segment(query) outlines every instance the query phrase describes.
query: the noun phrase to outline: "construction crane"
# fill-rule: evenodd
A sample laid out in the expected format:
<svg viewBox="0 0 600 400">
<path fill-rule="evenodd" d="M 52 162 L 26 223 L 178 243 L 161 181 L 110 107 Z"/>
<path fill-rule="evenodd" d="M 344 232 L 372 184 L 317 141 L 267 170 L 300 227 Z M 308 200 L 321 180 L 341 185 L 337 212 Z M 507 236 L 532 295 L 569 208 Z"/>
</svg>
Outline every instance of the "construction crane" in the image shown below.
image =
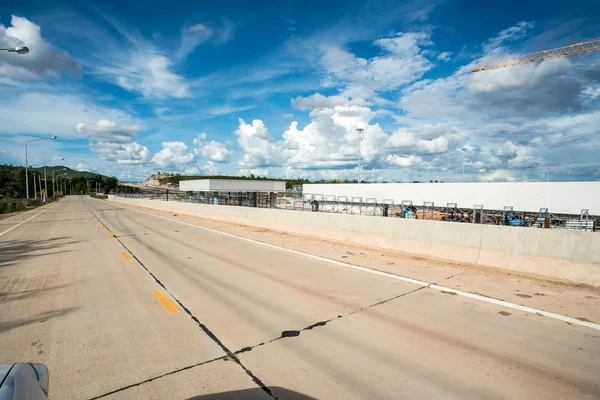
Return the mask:
<svg viewBox="0 0 600 400">
<path fill-rule="evenodd" d="M 542 61 L 552 59 L 570 56 L 600 50 L 600 39 L 596 39 L 589 41 L 583 42 L 567 46 L 518 56 L 508 57 L 479 64 L 472 70 L 472 73 L 488 70 L 514 66 Z"/>
</svg>

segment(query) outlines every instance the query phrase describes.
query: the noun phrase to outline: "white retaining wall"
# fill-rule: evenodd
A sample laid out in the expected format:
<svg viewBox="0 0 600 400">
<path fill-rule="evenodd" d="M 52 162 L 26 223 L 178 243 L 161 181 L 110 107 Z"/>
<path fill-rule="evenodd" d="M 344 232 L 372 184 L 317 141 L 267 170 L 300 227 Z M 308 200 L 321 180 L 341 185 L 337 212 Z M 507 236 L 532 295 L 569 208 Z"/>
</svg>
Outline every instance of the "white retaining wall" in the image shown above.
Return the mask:
<svg viewBox="0 0 600 400">
<path fill-rule="evenodd" d="M 446 222 L 376 217 L 368 216 L 228 206 L 216 206 L 188 203 L 151 200 L 114 198 L 109 196 L 111 201 L 201 217 L 213 220 L 248 225 L 261 228 L 391 250 L 405 253 L 510 270 L 520 273 L 540 276 L 553 280 L 600 287 L 600 233 L 584 232 Z"/>
</svg>

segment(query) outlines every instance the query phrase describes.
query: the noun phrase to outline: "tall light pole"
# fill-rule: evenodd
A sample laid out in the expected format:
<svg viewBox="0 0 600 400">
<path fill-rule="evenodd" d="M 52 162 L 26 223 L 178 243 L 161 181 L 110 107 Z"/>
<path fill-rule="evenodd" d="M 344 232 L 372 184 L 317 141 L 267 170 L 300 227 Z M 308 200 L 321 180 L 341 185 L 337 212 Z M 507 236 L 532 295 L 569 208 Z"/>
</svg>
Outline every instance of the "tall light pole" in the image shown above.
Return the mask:
<svg viewBox="0 0 600 400">
<path fill-rule="evenodd" d="M 29 53 L 29 51 L 28 47 L 15 47 L 13 48 L 0 48 L 0 52 L 1 51 L 13 52 L 20 55 Z"/>
<path fill-rule="evenodd" d="M 47 175 L 46 170 L 47 164 L 48 162 L 57 161 L 61 161 L 65 159 L 63 158 L 56 158 L 58 159 L 53 159 L 45 161 L 44 164 L 44 189 L 46 193 L 46 197 L 48 195 L 47 186 Z M 55 136 L 54 138 L 56 138 Z"/>
<path fill-rule="evenodd" d="M 57 136 L 53 136 L 51 137 L 34 139 L 26 140 L 25 143 L 25 152 L 26 158 L 25 162 L 26 176 L 26 198 L 29 199 L 28 180 L 28 143 L 33 141 L 48 140 L 54 140 L 58 137 Z"/>
<path fill-rule="evenodd" d="M 52 172 L 53 176 L 52 180 L 52 184 L 53 196 L 54 196 L 58 187 L 59 186 L 55 186 L 55 180 L 56 174 L 54 173 L 58 170 L 54 169 Z M 59 169 L 58 171 L 64 171 L 67 169 L 65 168 L 61 168 L 63 169 Z"/>
<path fill-rule="evenodd" d="M 460 149 L 463 153 L 462 168 L 462 180 L 463 184 L 465 180 L 465 165 L 464 152 L 465 154 L 468 150 L 469 149 L 465 147 Z"/>
<path fill-rule="evenodd" d="M 550 175 L 550 166 L 546 166 L 547 174 L 547 207 L 548 213 L 550 209 L 550 204 L 549 206 L 550 200 L 550 187 L 549 183 Z"/>
<path fill-rule="evenodd" d="M 361 135 L 364 130 L 363 128 L 357 128 L 356 130 L 358 133 L 358 158 L 357 163 L 358 161 L 358 184 L 362 183 L 361 182 Z"/>
<path fill-rule="evenodd" d="M 68 178 L 64 176 L 69 174 L 68 173 L 64 173 L 62 174 L 56 175 L 57 182 L 56 183 L 56 187 L 57 191 L 62 191 L 61 178 L 63 181 L 63 182 Z M 64 191 L 63 194 L 64 196 Z"/>
</svg>

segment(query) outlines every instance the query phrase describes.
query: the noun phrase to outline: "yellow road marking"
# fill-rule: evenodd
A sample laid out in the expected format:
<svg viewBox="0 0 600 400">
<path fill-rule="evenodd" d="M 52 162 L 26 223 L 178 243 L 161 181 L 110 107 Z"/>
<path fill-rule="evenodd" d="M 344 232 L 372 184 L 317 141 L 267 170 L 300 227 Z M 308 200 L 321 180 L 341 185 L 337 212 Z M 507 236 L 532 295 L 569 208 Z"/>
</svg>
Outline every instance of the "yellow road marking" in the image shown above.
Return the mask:
<svg viewBox="0 0 600 400">
<path fill-rule="evenodd" d="M 121 253 L 123 257 L 127 260 L 131 260 L 132 258 L 131 254 L 127 252 L 123 252 Z"/>
<path fill-rule="evenodd" d="M 112 235 L 108 235 L 108 238 L 112 240 L 115 239 L 114 235 L 110 234 Z"/>
<path fill-rule="evenodd" d="M 99 227 L 102 229 L 104 229 L 104 226 L 102 225 Z"/>
<path fill-rule="evenodd" d="M 161 291 L 154 291 L 153 294 L 165 309 L 168 313 L 174 313 L 181 312 L 181 310 L 171 299 L 168 295 Z"/>
</svg>

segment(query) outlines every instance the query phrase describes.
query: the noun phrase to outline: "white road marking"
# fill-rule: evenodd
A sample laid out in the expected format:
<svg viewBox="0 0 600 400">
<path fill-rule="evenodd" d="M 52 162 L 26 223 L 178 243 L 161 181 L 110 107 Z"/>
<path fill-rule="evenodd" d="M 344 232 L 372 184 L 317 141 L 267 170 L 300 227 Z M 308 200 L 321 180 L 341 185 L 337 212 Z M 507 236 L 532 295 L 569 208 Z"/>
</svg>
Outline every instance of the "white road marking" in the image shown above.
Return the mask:
<svg viewBox="0 0 600 400">
<path fill-rule="evenodd" d="M 205 227 L 138 210 L 125 207 L 120 204 L 119 206 L 125 209 L 190 226 L 207 231 L 249 242 L 263 246 L 299 255 L 309 258 L 352 269 L 386 277 L 440 291 L 449 292 L 468 298 L 534 314 L 540 314 L 546 317 L 562 321 L 574 325 L 583 326 L 597 330 L 600 330 L 600 325 L 592 322 L 583 321 L 570 317 L 538 309 L 528 307 L 502 300 L 462 291 L 407 277 L 356 265 L 290 249 L 285 248 L 270 244 L 247 238 Z"/>
<path fill-rule="evenodd" d="M 0 237 L 5 235 L 6 234 L 19 227 L 25 223 L 31 220 L 47 211 L 52 208 L 59 204 L 57 203 L 47 208 L 35 215 L 6 230 L 4 232 L 0 233 Z"/>
</svg>

